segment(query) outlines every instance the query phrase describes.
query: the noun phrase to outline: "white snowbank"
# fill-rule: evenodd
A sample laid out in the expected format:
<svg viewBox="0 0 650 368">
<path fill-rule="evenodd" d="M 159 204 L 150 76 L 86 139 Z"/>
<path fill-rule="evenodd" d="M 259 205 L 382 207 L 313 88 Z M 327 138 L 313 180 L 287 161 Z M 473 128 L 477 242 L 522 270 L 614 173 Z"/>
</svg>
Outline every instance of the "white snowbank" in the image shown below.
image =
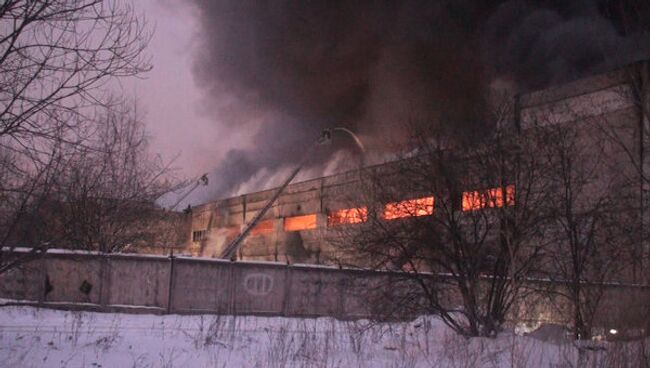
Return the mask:
<svg viewBox="0 0 650 368">
<path fill-rule="evenodd" d="M 635 359 L 640 356 L 640 343 L 606 344 L 599 350 L 585 350 L 578 364 L 578 350 L 571 343 L 557 344 L 505 333 L 495 339 L 477 338 L 468 340 L 457 336 L 436 318 L 422 317 L 413 322 L 372 324 L 367 321 L 346 322 L 329 318 L 307 319 L 219 316 L 140 315 L 58 311 L 28 307 L 0 306 L 0 365 L 9 367 L 282 367 L 539 367 L 612 366 L 613 359 Z"/>
</svg>

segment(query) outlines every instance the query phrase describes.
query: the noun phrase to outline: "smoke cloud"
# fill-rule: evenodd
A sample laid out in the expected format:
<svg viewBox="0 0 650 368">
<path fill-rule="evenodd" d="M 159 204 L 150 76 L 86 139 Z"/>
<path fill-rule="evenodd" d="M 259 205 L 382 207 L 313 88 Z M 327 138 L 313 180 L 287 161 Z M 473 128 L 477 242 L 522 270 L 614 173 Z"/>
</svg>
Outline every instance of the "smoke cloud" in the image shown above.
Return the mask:
<svg viewBox="0 0 650 368">
<path fill-rule="evenodd" d="M 201 202 L 277 184 L 271 178 L 299 161 L 322 129 L 340 125 L 357 132 L 371 153 L 380 156 L 405 137 L 404 125 L 409 121 L 419 119 L 431 124 L 450 125 L 469 124 L 463 128 L 485 128 L 476 114 L 491 81 L 506 80 L 520 92 L 575 78 L 647 55 L 648 39 L 636 29 L 624 38 L 624 24 L 604 6 L 592 1 L 491 1 L 481 0 L 417 1 L 295 1 L 195 0 L 201 31 L 201 46 L 194 63 L 195 78 L 208 95 L 209 109 L 219 115 L 223 132 L 242 130 L 250 132 L 250 142 L 230 151 L 212 173 L 210 187 L 192 201 Z M 318 167 L 326 168 L 327 173 L 355 167 L 358 151 L 349 137 L 337 136 L 333 147 L 318 150 L 310 164 L 312 174 L 317 175 Z M 336 160 L 326 163 L 334 153 Z"/>
</svg>

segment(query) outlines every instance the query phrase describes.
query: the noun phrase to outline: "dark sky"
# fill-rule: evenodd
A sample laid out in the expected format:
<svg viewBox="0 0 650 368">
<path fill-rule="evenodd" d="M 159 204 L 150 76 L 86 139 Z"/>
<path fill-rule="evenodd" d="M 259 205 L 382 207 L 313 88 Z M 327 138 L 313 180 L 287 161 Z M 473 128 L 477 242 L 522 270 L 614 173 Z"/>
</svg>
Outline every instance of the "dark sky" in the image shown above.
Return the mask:
<svg viewBox="0 0 650 368">
<path fill-rule="evenodd" d="M 344 126 L 358 133 L 372 154 L 384 154 L 403 139 L 407 122 L 416 120 L 451 128 L 464 124 L 479 129 L 487 129 L 478 112 L 489 86 L 501 85 L 515 92 L 541 88 L 626 63 L 648 54 L 648 38 L 643 34 L 649 17 L 639 16 L 648 9 L 647 1 L 519 1 L 452 0 L 448 1 L 291 1 L 193 0 L 199 37 L 192 64 L 195 81 L 206 96 L 204 110 L 219 117 L 218 128 L 225 132 L 245 131 L 249 138 L 233 146 L 215 166 L 210 188 L 195 200 L 202 201 L 275 184 L 290 165 L 296 162 L 322 129 L 327 127 Z M 339 162 L 354 162 L 355 148 L 349 138 L 341 137 L 334 147 L 321 151 L 315 162 L 326 163 L 334 151 Z M 311 173 L 318 176 L 320 169 L 312 169 Z"/>
</svg>

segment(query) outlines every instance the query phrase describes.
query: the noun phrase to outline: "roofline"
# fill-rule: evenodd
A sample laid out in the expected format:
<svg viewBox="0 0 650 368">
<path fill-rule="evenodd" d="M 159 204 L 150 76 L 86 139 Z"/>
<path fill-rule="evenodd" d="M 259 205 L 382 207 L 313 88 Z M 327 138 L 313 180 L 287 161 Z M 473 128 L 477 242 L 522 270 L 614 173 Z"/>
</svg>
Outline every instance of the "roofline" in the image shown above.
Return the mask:
<svg viewBox="0 0 650 368">
<path fill-rule="evenodd" d="M 584 77 L 549 86 L 545 88 L 536 90 L 528 91 L 518 94 L 514 99 L 519 99 L 522 108 L 531 108 L 558 101 L 571 97 L 593 92 L 624 83 L 625 81 L 625 72 L 630 66 L 637 65 L 644 63 L 650 63 L 650 59 L 642 59 L 620 67 L 607 69 Z M 412 156 L 395 160 L 348 170 L 339 173 L 301 181 L 289 184 L 287 189 L 293 188 L 312 182 L 316 182 L 341 177 L 350 176 L 363 170 L 369 170 L 401 162 L 412 158 Z M 223 202 L 246 196 L 260 194 L 277 190 L 280 186 L 276 186 L 271 188 L 229 197 L 219 198 L 193 206 L 193 208 L 201 208 Z"/>
</svg>

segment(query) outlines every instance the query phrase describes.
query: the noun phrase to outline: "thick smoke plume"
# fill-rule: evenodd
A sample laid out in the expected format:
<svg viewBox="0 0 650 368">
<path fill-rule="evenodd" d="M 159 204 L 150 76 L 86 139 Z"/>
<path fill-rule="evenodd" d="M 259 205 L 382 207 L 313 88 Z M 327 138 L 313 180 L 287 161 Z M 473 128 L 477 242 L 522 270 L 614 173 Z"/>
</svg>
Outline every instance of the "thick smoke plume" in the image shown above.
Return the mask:
<svg viewBox="0 0 650 368">
<path fill-rule="evenodd" d="M 519 91 L 537 88 L 574 78 L 640 57 L 648 44 L 643 24 L 626 25 L 617 9 L 631 9 L 606 1 L 490 1 L 484 0 L 412 1 L 295 1 L 195 0 L 201 28 L 201 48 L 195 60 L 195 78 L 209 94 L 210 107 L 220 118 L 223 131 L 252 131 L 250 141 L 229 152 L 215 170 L 210 189 L 194 200 L 205 201 L 278 183 L 273 173 L 281 172 L 298 161 L 323 128 L 343 126 L 357 132 L 372 153 L 384 153 L 405 136 L 404 127 L 408 121 L 418 119 L 452 128 L 464 122 L 464 128 L 485 129 L 477 115 L 487 87 L 496 80 L 504 81 Z M 340 162 L 356 166 L 357 158 L 340 159 L 341 155 L 354 156 L 357 152 L 351 139 L 342 135 L 334 147 L 318 151 L 311 166 L 333 168 L 325 162 L 337 151 Z"/>
</svg>

